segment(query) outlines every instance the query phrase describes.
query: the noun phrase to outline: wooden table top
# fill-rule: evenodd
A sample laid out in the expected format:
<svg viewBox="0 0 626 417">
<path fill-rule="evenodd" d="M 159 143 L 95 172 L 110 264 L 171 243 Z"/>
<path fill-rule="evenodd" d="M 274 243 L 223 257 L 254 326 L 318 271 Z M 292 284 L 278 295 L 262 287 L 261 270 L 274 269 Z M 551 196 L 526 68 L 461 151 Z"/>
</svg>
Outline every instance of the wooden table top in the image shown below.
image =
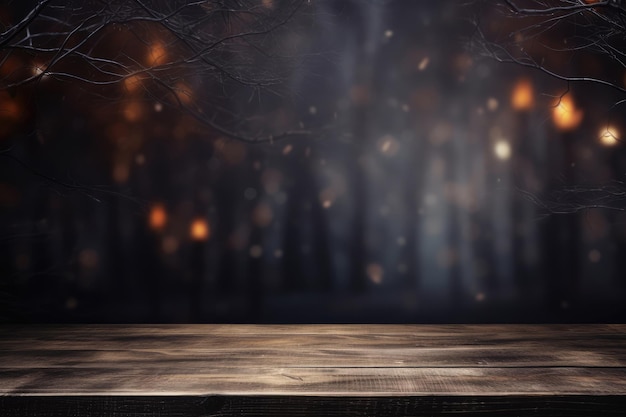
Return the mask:
<svg viewBox="0 0 626 417">
<path fill-rule="evenodd" d="M 116 325 L 22 326 L 0 326 L 0 396 L 105 396 L 274 395 L 319 396 L 388 396 L 601 395 L 626 395 L 626 325 L 162 325 Z"/>
</svg>

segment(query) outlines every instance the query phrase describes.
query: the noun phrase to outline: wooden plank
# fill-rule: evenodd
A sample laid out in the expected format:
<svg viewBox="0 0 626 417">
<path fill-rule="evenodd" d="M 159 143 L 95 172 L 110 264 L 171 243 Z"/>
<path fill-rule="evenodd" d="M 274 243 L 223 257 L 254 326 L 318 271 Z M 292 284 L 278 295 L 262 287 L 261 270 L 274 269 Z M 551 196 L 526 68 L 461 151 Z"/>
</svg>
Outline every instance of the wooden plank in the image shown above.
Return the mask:
<svg viewBox="0 0 626 417">
<path fill-rule="evenodd" d="M 166 367 L 226 366 L 230 368 L 256 366 L 261 363 L 270 365 L 320 367 L 455 367 L 470 366 L 499 367 L 538 366 L 544 367 L 573 366 L 626 366 L 626 332 L 624 326 L 559 326 L 470 326 L 466 329 L 458 326 L 391 326 L 390 332 L 384 333 L 384 326 L 314 326 L 305 332 L 297 326 L 230 326 L 233 334 L 227 334 L 227 326 L 129 326 L 108 326 L 91 328 L 69 327 L 49 327 L 2 332 L 0 339 L 0 369 L 47 367 L 90 367 L 95 363 L 113 368 L 151 367 L 155 369 Z"/>
<path fill-rule="evenodd" d="M 515 343 L 526 344 L 537 342 L 564 343 L 591 343 L 597 346 L 599 341 L 610 343 L 621 343 L 626 339 L 625 326 L 620 325 L 600 326 L 484 326 L 401 326 L 391 326 L 387 332 L 384 326 L 304 326 L 259 326 L 234 325 L 229 328 L 221 325 L 177 326 L 126 326 L 75 327 L 77 326 L 18 328 L 4 327 L 0 332 L 0 343 L 4 346 L 57 342 L 59 346 L 72 346 L 79 342 L 84 347 L 91 343 L 98 348 L 109 343 L 118 348 L 141 346 L 155 342 L 167 348 L 175 348 L 182 342 L 186 348 L 213 346 L 234 341 L 244 341 L 248 343 L 260 343 L 266 347 L 270 343 L 275 347 L 285 346 L 290 347 L 299 343 L 319 343 L 326 346 L 339 341 L 344 345 L 374 345 L 379 344 L 405 346 L 410 343 L 421 346 L 462 345 Z"/>
<path fill-rule="evenodd" d="M 240 325 L 152 325 L 108 326 L 4 326 L 0 332 L 0 395 L 289 395 L 333 396 L 518 395 L 626 395 L 626 325 L 555 325 L 543 326 L 521 325 L 447 325 L 443 326 L 381 325 L 344 325 L 262 326 Z"/>
<path fill-rule="evenodd" d="M 377 326 L 326 326 L 134 325 L 130 326 L 6 326 L 0 329 L 0 415 L 6 417 L 109 416 L 113 417 L 210 416 L 416 416 L 420 415 L 517 416 L 626 416 L 626 325 L 581 326 Z"/>
<path fill-rule="evenodd" d="M 294 368 L 280 367 L 172 369 L 155 371 L 141 368 L 121 370 L 94 367 L 87 369 L 68 369 L 4 370 L 0 372 L 0 394 L 5 395 L 149 395 L 288 395 L 343 396 L 480 395 L 623 395 L 626 391 L 626 368 L 393 368 Z"/>
<path fill-rule="evenodd" d="M 626 366 L 626 353 L 618 346 L 604 347 L 599 351 L 589 347 L 576 347 L 558 348 L 549 345 L 545 350 L 520 346 L 456 347 L 374 348 L 303 348 L 295 350 L 284 348 L 253 349 L 234 346 L 230 348 L 198 349 L 165 349 L 157 347 L 143 349 L 119 350 L 89 348 L 85 349 L 59 349 L 47 348 L 4 351 L 0 369 L 66 368 L 70 366 L 75 369 L 92 367 L 94 363 L 110 369 L 120 369 L 140 367 L 158 370 L 173 367 L 179 368 L 224 367 L 234 368 L 256 366 L 260 364 L 287 367 L 316 367 L 323 368 L 356 367 L 398 368 L 409 367 L 589 367 Z"/>
</svg>

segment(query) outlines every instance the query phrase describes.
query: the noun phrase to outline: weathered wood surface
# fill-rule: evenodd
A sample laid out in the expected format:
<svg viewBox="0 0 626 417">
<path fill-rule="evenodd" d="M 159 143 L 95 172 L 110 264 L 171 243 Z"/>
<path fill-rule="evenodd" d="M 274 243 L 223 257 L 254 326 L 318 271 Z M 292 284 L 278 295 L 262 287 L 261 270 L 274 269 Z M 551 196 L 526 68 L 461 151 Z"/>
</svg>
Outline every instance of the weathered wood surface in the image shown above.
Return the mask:
<svg viewBox="0 0 626 417">
<path fill-rule="evenodd" d="M 626 325 L 455 325 L 433 326 L 394 325 L 298 325 L 294 326 L 210 325 L 156 325 L 80 326 L 0 327 L 0 396 L 318 396 L 329 397 L 510 396 L 626 396 Z"/>
</svg>

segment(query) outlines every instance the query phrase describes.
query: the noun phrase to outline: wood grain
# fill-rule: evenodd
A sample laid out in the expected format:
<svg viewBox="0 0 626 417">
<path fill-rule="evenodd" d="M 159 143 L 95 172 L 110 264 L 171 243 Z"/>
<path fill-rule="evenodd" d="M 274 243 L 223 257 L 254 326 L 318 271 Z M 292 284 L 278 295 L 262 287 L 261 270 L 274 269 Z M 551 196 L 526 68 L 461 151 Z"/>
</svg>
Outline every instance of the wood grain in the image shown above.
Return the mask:
<svg viewBox="0 0 626 417">
<path fill-rule="evenodd" d="M 447 325 L 443 326 L 333 325 L 262 326 L 240 325 L 180 325 L 82 326 L 5 326 L 0 328 L 0 415 L 9 417 L 104 416 L 118 417 L 195 416 L 429 416 L 433 415 L 493 416 L 626 416 L 626 325 Z"/>
<path fill-rule="evenodd" d="M 311 395 L 315 396 L 474 395 L 626 395 L 626 325 L 562 325 L 540 326 L 518 325 L 441 326 L 333 325 L 261 326 L 237 325 L 125 325 L 121 326 L 5 326 L 0 333 L 0 395 Z"/>
</svg>

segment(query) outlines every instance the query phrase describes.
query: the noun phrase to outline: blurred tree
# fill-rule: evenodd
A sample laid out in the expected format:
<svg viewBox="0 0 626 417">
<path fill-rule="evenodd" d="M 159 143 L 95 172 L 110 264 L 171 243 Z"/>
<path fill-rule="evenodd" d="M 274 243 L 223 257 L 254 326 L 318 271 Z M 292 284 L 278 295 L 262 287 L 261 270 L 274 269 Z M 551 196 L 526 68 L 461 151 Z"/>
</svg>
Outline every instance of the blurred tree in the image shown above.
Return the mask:
<svg viewBox="0 0 626 417">
<path fill-rule="evenodd" d="M 546 182 L 544 195 L 536 196 L 524 190 L 524 196 L 529 197 L 548 213 L 560 215 L 548 217 L 543 226 L 542 251 L 544 267 L 551 279 L 545 282 L 545 290 L 550 307 L 556 310 L 566 307 L 580 286 L 581 268 L 581 212 L 594 209 L 626 210 L 624 173 L 626 169 L 626 156 L 619 146 L 622 139 L 616 124 L 624 114 L 622 108 L 626 101 L 626 2 L 619 0 L 501 0 L 476 2 L 474 33 L 471 44 L 479 54 L 500 62 L 534 70 L 550 79 L 564 82 L 563 88 L 549 100 L 554 127 L 550 134 L 559 140 L 547 144 L 554 163 L 548 168 L 550 177 Z M 577 162 L 585 159 L 581 154 L 589 138 L 586 130 L 590 123 L 582 124 L 584 114 L 602 120 L 597 136 L 591 138 L 599 147 L 614 148 L 608 161 L 607 178 L 592 180 L 582 178 Z M 626 257 L 626 248 L 617 226 L 612 233 L 616 243 L 613 249 L 618 260 Z M 577 96 L 586 98 L 584 111 L 575 105 L 573 99 Z M 619 261 L 618 271 L 623 271 L 624 261 Z M 620 219 L 612 215 L 612 222 L 617 225 Z M 616 272 L 616 281 L 624 281 Z"/>
<path fill-rule="evenodd" d="M 550 76 L 570 83 L 575 82 L 593 83 L 607 86 L 621 93 L 626 93 L 624 86 L 626 20 L 626 4 L 621 0 L 501 0 L 496 2 L 479 1 L 476 5 L 480 12 L 476 13 L 474 45 L 484 54 L 501 62 L 512 63 L 536 69 Z"/>
<path fill-rule="evenodd" d="M 601 113 L 604 123 L 596 138 L 601 145 L 610 147 L 618 144 L 623 140 L 613 122 L 621 117 L 622 108 L 626 101 L 626 3 L 619 0 L 505 0 L 494 2 L 481 1 L 475 3 L 474 34 L 470 44 L 477 53 L 500 62 L 533 69 L 551 78 L 564 82 L 564 88 L 554 97 L 552 115 L 557 129 L 570 137 L 581 122 L 583 112 L 577 108 L 571 100 L 571 89 L 577 84 L 577 91 L 585 93 L 597 91 L 595 107 L 605 106 Z M 548 199 L 535 200 L 551 213 L 570 213 L 593 207 L 623 210 L 624 185 L 617 174 L 615 182 L 598 186 L 583 186 L 567 180 L 563 187 L 553 190 Z M 626 165 L 620 152 L 615 152 L 612 162 L 613 168 L 620 172 Z"/>
<path fill-rule="evenodd" d="M 212 206 L 217 204 L 220 215 L 233 208 L 224 206 L 241 197 L 232 176 L 224 182 L 219 199 L 211 197 L 208 162 L 214 155 L 233 165 L 242 165 L 247 150 L 240 143 L 270 143 L 276 140 L 311 136 L 311 131 L 303 128 L 291 97 L 290 76 L 307 58 L 303 52 L 306 40 L 299 30 L 309 17 L 307 0 L 12 0 L 0 3 L 0 152 L 0 185 L 18 196 L 0 215 L 4 249 L 1 264 L 0 297 L 19 298 L 17 287 L 29 292 L 34 288 L 57 305 L 40 305 L 41 310 L 63 310 L 66 297 L 72 311 L 79 288 L 98 297 L 108 292 L 128 305 L 140 298 L 136 294 L 148 291 L 154 318 L 160 318 L 159 304 L 168 284 L 164 272 L 163 253 L 177 252 L 178 241 L 147 222 L 136 221 L 137 204 L 130 208 L 121 204 L 122 198 L 131 200 L 147 210 L 150 202 L 168 202 L 169 208 L 195 206 L 196 216 L 209 218 Z M 188 286 L 200 296 L 205 272 L 204 264 L 197 261 L 197 269 Z M 201 243 L 191 245 L 194 259 L 206 250 Z M 192 308 L 195 321 L 203 317 L 196 301 Z M 141 258 L 146 268 L 134 268 L 132 258 Z M 32 313 L 19 306 L 9 316 Z M 106 197 L 108 205 L 93 205 L 85 196 L 97 202 Z M 75 201 L 68 195 L 74 191 L 81 197 Z M 103 264 L 110 279 L 102 280 Z M 184 243 L 183 232 L 176 235 Z"/>
<path fill-rule="evenodd" d="M 64 83 L 71 82 L 75 89 L 86 90 L 104 99 L 123 103 L 122 112 L 128 121 L 141 119 L 145 100 L 156 102 L 159 107 L 175 107 L 218 134 L 249 142 L 266 142 L 281 138 L 308 134 L 284 109 L 276 110 L 275 97 L 286 93 L 283 86 L 287 73 L 297 62 L 297 42 L 280 36 L 292 19 L 306 4 L 305 0 L 150 0 L 110 1 L 74 0 L 66 1 L 11 1 L 0 7 L 0 91 L 3 97 L 2 119 L 19 119 L 23 95 L 19 90 L 51 82 Z M 259 110 L 269 112 L 270 124 L 260 120 Z"/>
</svg>

